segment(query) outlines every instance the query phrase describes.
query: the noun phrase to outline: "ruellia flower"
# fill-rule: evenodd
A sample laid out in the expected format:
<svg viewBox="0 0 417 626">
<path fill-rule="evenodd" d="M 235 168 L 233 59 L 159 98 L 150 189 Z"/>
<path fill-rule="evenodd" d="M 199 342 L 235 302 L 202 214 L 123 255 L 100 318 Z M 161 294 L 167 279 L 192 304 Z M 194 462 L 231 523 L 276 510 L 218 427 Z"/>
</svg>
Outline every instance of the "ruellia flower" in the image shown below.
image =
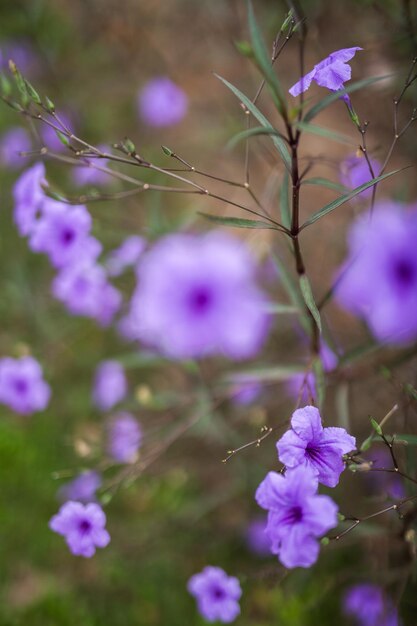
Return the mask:
<svg viewBox="0 0 417 626">
<path fill-rule="evenodd" d="M 231 381 L 230 396 L 231 401 L 236 405 L 246 406 L 255 402 L 261 394 L 263 390 L 263 385 L 257 380 L 248 378 L 241 375 L 235 375 Z"/>
<path fill-rule="evenodd" d="M 131 335 L 136 334 L 143 342 L 174 358 L 186 358 L 199 357 L 211 354 L 221 354 L 234 359 L 252 358 L 260 349 L 267 334 L 269 320 L 266 298 L 255 283 L 255 265 L 243 243 L 222 233 L 214 231 L 203 235 L 179 234 L 170 235 L 162 239 L 148 252 L 144 254 L 138 268 L 138 286 L 133 296 L 129 318 Z"/>
<path fill-rule="evenodd" d="M 20 235 L 25 236 L 30 234 L 37 225 L 39 217 L 46 197 L 42 186 L 46 186 L 45 169 L 43 162 L 39 162 L 23 172 L 16 182 L 13 189 L 13 194 L 15 203 L 14 210 L 14 220 L 17 226 Z"/>
<path fill-rule="evenodd" d="M 241 587 L 239 581 L 236 577 L 228 576 L 224 570 L 219 567 L 210 566 L 206 566 L 201 572 L 192 576 L 189 580 L 187 586 L 189 593 L 193 595 L 197 602 L 198 611 L 204 619 L 210 622 L 219 621 L 225 623 L 229 623 L 235 620 L 240 612 L 239 600 L 242 594 Z"/>
<path fill-rule="evenodd" d="M 335 293 L 336 299 L 342 307 L 366 320 L 374 336 L 381 342 L 404 345 L 414 341 L 417 337 L 417 210 L 415 206 L 408 209 L 393 201 L 385 201 L 377 204 L 372 215 L 361 215 L 351 228 L 349 235 L 349 255 L 337 276 Z"/>
<path fill-rule="evenodd" d="M 83 259 L 88 260 L 95 260 L 101 252 L 101 244 L 94 238 L 89 236 L 92 224 L 91 216 L 84 205 L 71 206 L 48 199 L 43 205 L 43 214 L 30 238 L 29 245 L 33 251 L 47 254 L 53 266 L 59 268 L 78 263 Z"/>
<path fill-rule="evenodd" d="M 114 406 L 125 398 L 127 391 L 127 383 L 124 369 L 118 361 L 112 360 L 107 360 L 100 363 L 96 368 L 93 385 L 93 402 L 100 410 L 105 411 L 112 409 Z"/>
<path fill-rule="evenodd" d="M 147 242 L 145 238 L 137 235 L 133 235 L 126 238 L 120 246 L 108 255 L 105 265 L 109 276 L 116 277 L 123 273 L 125 269 L 136 264 L 146 248 Z"/>
<path fill-rule="evenodd" d="M 369 165 L 365 157 L 354 154 L 343 160 L 340 166 L 340 182 L 348 189 L 352 190 L 372 180 L 373 176 L 371 175 Z M 382 166 L 376 159 L 369 159 L 375 176 L 378 176 Z M 359 193 L 355 198 L 371 198 L 373 186 Z"/>
<path fill-rule="evenodd" d="M 6 167 L 13 169 L 19 169 L 25 165 L 27 158 L 18 154 L 21 152 L 29 152 L 32 148 L 32 142 L 29 133 L 24 128 L 18 127 L 14 127 L 7 131 L 0 139 L 0 162 Z"/>
<path fill-rule="evenodd" d="M 390 598 L 387 597 L 382 588 L 377 585 L 370 583 L 361 583 L 349 588 L 345 594 L 343 600 L 343 610 L 345 614 L 354 618 L 357 626 L 398 626 L 400 624 L 397 611 Z"/>
<path fill-rule="evenodd" d="M 295 411 L 292 416 L 291 423 L 291 429 L 286 432 L 277 443 L 277 447 L 279 459 L 288 468 L 294 468 L 300 466 L 308 468 L 317 476 L 320 483 L 333 488 L 338 484 L 340 475 L 345 470 L 345 464 L 343 460 L 343 455 L 355 449 L 356 440 L 342 428 L 332 427 L 323 428 L 320 414 L 317 408 L 313 406 L 306 406 Z"/>
<path fill-rule="evenodd" d="M 110 419 L 108 425 L 108 451 L 111 457 L 119 463 L 131 463 L 137 460 L 138 452 L 142 442 L 142 430 L 137 420 L 129 412 L 119 412 Z"/>
<path fill-rule="evenodd" d="M 92 469 L 81 473 L 75 478 L 61 487 L 58 492 L 58 498 L 62 501 L 68 501 L 70 500 L 84 503 L 95 502 L 96 500 L 96 491 L 102 486 L 102 478 L 100 474 Z"/>
<path fill-rule="evenodd" d="M 185 117 L 188 107 L 188 98 L 184 91 L 170 79 L 166 77 L 157 77 L 148 81 L 139 92 L 137 101 L 139 114 L 143 121 L 150 126 L 157 127 L 171 126 L 177 124 Z"/>
<path fill-rule="evenodd" d="M 269 472 L 258 488 L 255 497 L 258 504 L 268 511 L 268 519 L 266 531 L 271 543 L 271 552 L 277 555 L 282 564 L 288 568 L 302 567 L 307 568 L 315 563 L 318 557 L 320 546 L 318 540 L 329 530 L 337 525 L 338 521 L 337 517 L 338 507 L 329 496 L 317 494 L 318 483 L 317 476 L 309 467 L 299 466 L 294 469 L 288 469 L 285 475 L 274 472 Z"/>
<path fill-rule="evenodd" d="M 25 356 L 18 359 L 7 357 L 0 359 L 0 402 L 19 414 L 26 415 L 45 410 L 49 402 L 51 391 L 49 385 L 44 381 L 42 367 L 33 357 Z"/>
<path fill-rule="evenodd" d="M 266 518 L 255 518 L 250 522 L 245 530 L 245 534 L 244 534 L 247 546 L 252 553 L 258 556 L 263 557 L 271 554 L 271 543 L 268 535 L 266 531 L 267 522 Z"/>
<path fill-rule="evenodd" d="M 106 528 L 106 517 L 101 507 L 95 503 L 91 503 L 84 505 L 80 502 L 69 501 L 62 505 L 58 513 L 52 517 L 49 523 L 49 527 L 55 532 L 65 537 L 68 546 L 72 554 L 89 558 L 95 554 L 96 548 L 104 548 L 110 543 L 110 536 Z"/>
<path fill-rule="evenodd" d="M 43 124 L 41 127 L 41 135 L 44 145 L 50 150 L 57 152 L 62 152 L 67 150 L 66 146 L 63 144 L 57 135 L 56 131 L 52 127 L 47 124 Z M 72 129 L 74 125 L 73 121 L 72 116 L 66 112 L 60 111 L 58 115 L 60 119 L 68 129 Z"/>
<path fill-rule="evenodd" d="M 346 81 L 350 80 L 351 76 L 351 68 L 348 63 L 355 55 L 357 51 L 362 50 L 360 47 L 351 47 L 353 48 L 341 49 L 334 52 L 314 66 L 313 70 L 305 75 L 289 89 L 289 93 L 294 97 L 306 91 L 310 86 L 313 80 L 320 86 L 328 89 L 332 91 L 336 91 L 343 88 Z"/>
<path fill-rule="evenodd" d="M 113 177 L 107 172 L 103 171 L 94 165 L 101 167 L 108 167 L 108 159 L 104 158 L 83 158 L 78 165 L 73 168 L 71 173 L 71 177 L 74 183 L 78 186 L 101 186 L 109 184 Z M 109 153 L 110 148 L 103 144 L 97 147 L 103 152 Z"/>
</svg>

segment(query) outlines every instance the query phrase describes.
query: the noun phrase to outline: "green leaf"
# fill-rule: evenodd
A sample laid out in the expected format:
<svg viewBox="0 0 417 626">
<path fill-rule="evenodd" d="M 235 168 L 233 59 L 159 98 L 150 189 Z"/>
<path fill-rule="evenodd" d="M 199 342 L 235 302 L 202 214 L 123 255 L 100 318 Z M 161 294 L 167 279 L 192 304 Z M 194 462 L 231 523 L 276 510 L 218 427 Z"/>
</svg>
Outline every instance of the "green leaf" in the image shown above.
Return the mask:
<svg viewBox="0 0 417 626">
<path fill-rule="evenodd" d="M 259 220 L 253 220 L 234 217 L 224 217 L 206 213 L 202 212 L 197 213 L 210 221 L 224 226 L 228 226 L 240 228 L 259 229 L 264 229 L 279 230 L 273 224 Z"/>
<path fill-rule="evenodd" d="M 276 131 L 267 119 L 251 101 L 251 100 L 236 87 L 228 81 L 215 73 L 215 76 L 225 84 L 240 101 L 252 114 L 260 123 L 263 127 L 272 131 Z M 291 172 L 291 159 L 285 142 L 279 137 L 271 135 L 272 140 L 282 159 L 286 168 Z"/>
<path fill-rule="evenodd" d="M 313 134 L 336 141 L 342 143 L 354 146 L 358 144 L 350 137 L 346 135 L 327 129 L 323 127 L 311 124 L 304 122 L 300 122 L 295 125 L 295 127 L 305 132 Z"/>
<path fill-rule="evenodd" d="M 306 179 L 302 181 L 302 185 L 312 185 L 321 186 L 337 191 L 341 193 L 347 193 L 347 188 L 340 184 L 332 181 L 325 178 L 317 177 L 312 178 Z"/>
<path fill-rule="evenodd" d="M 300 287 L 305 303 L 307 307 L 310 311 L 315 321 L 321 334 L 322 330 L 320 314 L 316 305 L 308 277 L 304 273 L 299 279 Z"/>
<path fill-rule="evenodd" d="M 285 304 L 276 303 L 272 303 L 267 307 L 267 311 L 270 313 L 281 315 L 282 314 L 298 314 L 300 313 L 300 309 L 296 306 Z"/>
<path fill-rule="evenodd" d="M 396 438 L 397 443 L 399 443 L 399 440 L 405 441 L 407 444 L 412 445 L 417 445 L 417 435 L 405 434 L 398 434 L 397 433 Z"/>
<path fill-rule="evenodd" d="M 292 304 L 300 310 L 300 322 L 308 336 L 311 332 L 311 325 L 307 315 L 304 312 L 304 302 L 297 284 L 289 272 L 280 258 L 276 254 L 272 254 L 272 258 L 278 269 L 281 283 L 287 294 Z"/>
<path fill-rule="evenodd" d="M 249 42 L 245 41 L 234 41 L 234 44 L 237 50 L 241 55 L 250 58 L 248 57 L 253 57 L 253 51 L 252 47 Z"/>
<path fill-rule="evenodd" d="M 406 168 L 401 168 L 375 178 L 368 182 L 354 189 L 350 192 L 341 196 L 323 207 L 304 222 L 300 228 L 300 231 L 314 223 L 323 217 L 348 201 L 365 190 L 385 179 L 401 171 Z"/>
<path fill-rule="evenodd" d="M 289 230 L 291 229 L 291 219 L 289 197 L 289 176 L 288 172 L 285 172 L 280 190 L 279 199 L 280 206 L 281 220 L 282 224 Z"/>
<path fill-rule="evenodd" d="M 315 384 L 317 392 L 317 396 L 319 407 L 321 410 L 324 404 L 325 398 L 325 390 L 326 392 L 325 383 L 325 378 L 323 366 L 321 358 L 319 356 L 313 360 L 313 370 L 315 378 Z"/>
<path fill-rule="evenodd" d="M 285 381 L 293 377 L 294 375 L 305 372 L 305 367 L 298 365 L 290 365 L 286 366 L 277 366 L 265 367 L 244 371 L 234 372 L 228 375 L 225 382 L 232 383 L 236 382 L 236 377 L 241 382 L 263 381 L 276 382 Z"/>
<path fill-rule="evenodd" d="M 360 89 L 376 82 L 384 80 L 391 77 L 393 75 L 391 74 L 363 79 L 352 83 L 343 89 L 332 93 L 321 100 L 308 111 L 304 118 L 303 122 L 308 122 L 318 115 L 321 111 L 334 102 L 340 99 L 340 97 L 346 94 L 352 93 Z"/>
<path fill-rule="evenodd" d="M 236 146 L 240 141 L 245 140 L 253 136 L 265 135 L 268 136 L 275 136 L 279 137 L 284 140 L 285 138 L 280 132 L 275 129 L 268 129 L 261 127 L 255 127 L 240 132 L 233 137 L 228 143 L 227 147 L 232 148 Z"/>
</svg>

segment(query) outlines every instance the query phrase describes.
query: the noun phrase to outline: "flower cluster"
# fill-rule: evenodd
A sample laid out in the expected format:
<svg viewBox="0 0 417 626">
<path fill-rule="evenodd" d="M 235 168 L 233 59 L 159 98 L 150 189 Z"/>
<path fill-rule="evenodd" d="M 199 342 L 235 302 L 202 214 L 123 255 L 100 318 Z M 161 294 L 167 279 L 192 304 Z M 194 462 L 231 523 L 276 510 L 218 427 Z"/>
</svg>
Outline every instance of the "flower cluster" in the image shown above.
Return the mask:
<svg viewBox="0 0 417 626">
<path fill-rule="evenodd" d="M 224 570 L 218 567 L 206 566 L 201 572 L 192 576 L 188 582 L 187 589 L 196 598 L 199 612 L 208 622 L 220 621 L 224 623 L 229 623 L 236 619 L 240 612 L 239 600 L 242 593 L 238 579 L 236 577 L 228 576 Z"/>
<path fill-rule="evenodd" d="M 49 385 L 44 381 L 42 369 L 39 363 L 33 357 L 25 356 L 19 359 L 15 359 L 8 357 L 0 359 L 0 403 L 4 404 L 19 414 L 25 415 L 44 410 L 48 405 L 51 393 Z"/>
</svg>

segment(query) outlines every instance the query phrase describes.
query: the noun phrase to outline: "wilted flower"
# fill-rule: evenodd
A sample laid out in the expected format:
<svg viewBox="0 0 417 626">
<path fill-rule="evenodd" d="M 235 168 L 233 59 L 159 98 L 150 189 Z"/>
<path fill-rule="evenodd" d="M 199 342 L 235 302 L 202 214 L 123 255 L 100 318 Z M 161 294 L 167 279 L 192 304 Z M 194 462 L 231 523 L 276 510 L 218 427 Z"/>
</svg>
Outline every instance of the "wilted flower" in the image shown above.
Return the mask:
<svg viewBox="0 0 417 626">
<path fill-rule="evenodd" d="M 46 185 L 45 174 L 45 168 L 43 162 L 38 162 L 21 174 L 19 178 L 16 182 L 13 189 L 13 194 L 15 202 L 14 213 L 14 220 L 18 228 L 20 235 L 25 236 L 31 233 L 33 229 L 36 225 L 46 197 L 41 185 Z"/>
<path fill-rule="evenodd" d="M 336 91 L 343 88 L 346 81 L 350 80 L 351 76 L 351 68 L 347 62 L 351 60 L 355 55 L 357 51 L 362 50 L 359 46 L 346 49 L 342 49 L 334 52 L 314 66 L 313 70 L 308 73 L 290 88 L 289 93 L 294 97 L 306 91 L 310 86 L 313 80 L 320 86 Z"/>
<path fill-rule="evenodd" d="M 335 293 L 337 300 L 344 308 L 366 320 L 376 338 L 384 342 L 398 344 L 407 344 L 417 338 L 417 210 L 414 206 L 408 211 L 395 202 L 381 202 L 376 206 L 372 217 L 363 214 L 352 227 L 349 236 L 349 256 L 339 272 Z"/>
<path fill-rule="evenodd" d="M 35 412 L 42 411 L 47 407 L 51 393 L 49 385 L 44 381 L 42 369 L 39 363 L 33 357 L 25 356 L 18 359 L 7 357 L 0 359 L 0 402 L 6 405 L 19 414 L 27 415 Z"/>
<path fill-rule="evenodd" d="M 13 127 L 4 134 L 0 139 L 0 161 L 3 165 L 12 169 L 17 169 L 22 167 L 26 162 L 24 157 L 19 154 L 21 152 L 29 152 L 32 148 L 32 143 L 29 133 L 24 128 L 18 127 Z"/>
<path fill-rule="evenodd" d="M 144 251 L 147 244 L 146 239 L 137 235 L 133 235 L 126 238 L 120 246 L 109 254 L 105 265 L 109 275 L 114 277 L 120 275 L 127 267 L 135 265 Z"/>
<path fill-rule="evenodd" d="M 110 419 L 108 431 L 108 449 L 109 453 L 114 460 L 120 463 L 129 463 L 134 462 L 137 458 L 138 451 L 142 442 L 142 431 L 140 426 L 134 416 L 126 412 L 120 412 Z"/>
<path fill-rule="evenodd" d="M 369 166 L 367 160 L 364 156 L 358 156 L 354 154 L 346 158 L 340 165 L 340 181 L 347 189 L 354 189 L 372 180 L 373 176 L 371 175 Z M 370 159 L 371 165 L 376 177 L 381 169 L 381 165 L 376 159 Z M 373 187 L 371 187 L 358 194 L 357 198 L 367 198 L 371 196 Z"/>
<path fill-rule="evenodd" d="M 127 392 L 127 383 L 125 373 L 121 364 L 118 361 L 110 360 L 100 362 L 95 373 L 93 387 L 93 399 L 94 403 L 100 410 L 105 411 L 112 409 L 118 403 L 123 400 Z"/>
<path fill-rule="evenodd" d="M 219 621 L 226 623 L 234 621 L 240 612 L 239 600 L 242 593 L 239 581 L 236 577 L 228 576 L 224 570 L 219 567 L 206 566 L 201 572 L 192 576 L 189 580 L 187 586 L 188 591 L 196 598 L 198 610 L 204 619 L 210 622 Z"/>
<path fill-rule="evenodd" d="M 318 557 L 320 547 L 318 540 L 329 530 L 337 525 L 337 505 L 327 496 L 317 494 L 318 481 L 316 475 L 309 467 L 300 466 L 294 469 L 287 470 L 285 476 L 274 472 L 269 472 L 258 488 L 255 497 L 258 504 L 268 511 L 267 533 L 271 542 L 271 552 L 277 555 L 282 564 L 287 568 L 302 567 L 308 568 L 315 563 Z"/>
<path fill-rule="evenodd" d="M 277 443 L 277 448 L 280 461 L 289 468 L 301 466 L 311 469 L 321 483 L 330 487 L 334 487 L 338 484 L 340 475 L 345 470 L 345 464 L 343 460 L 343 455 L 355 449 L 356 443 L 355 438 L 349 435 L 344 428 L 330 427 L 323 428 L 320 414 L 317 408 L 313 406 L 306 406 L 295 411 L 292 416 L 291 423 L 291 429 L 286 432 Z"/>
<path fill-rule="evenodd" d="M 170 126 L 179 123 L 187 113 L 188 105 L 188 99 L 183 90 L 167 77 L 158 77 L 148 81 L 138 94 L 138 107 L 140 115 L 146 124 L 156 127 Z"/>
<path fill-rule="evenodd" d="M 85 505 L 79 502 L 70 501 L 62 505 L 57 515 L 53 516 L 49 523 L 49 527 L 55 532 L 64 536 L 68 546 L 72 554 L 89 558 L 95 554 L 96 548 L 104 548 L 110 543 L 110 536 L 105 528 L 106 522 L 106 517 L 102 509 L 98 504 L 92 503 Z"/>
<path fill-rule="evenodd" d="M 251 521 L 246 528 L 245 535 L 246 543 L 251 552 L 259 556 L 266 556 L 271 554 L 271 541 L 266 531 L 267 525 L 267 520 L 263 518 L 258 518 Z"/>
<path fill-rule="evenodd" d="M 267 332 L 269 320 L 265 297 L 255 284 L 255 269 L 253 261 L 243 243 L 220 232 L 212 232 L 204 235 L 174 234 L 161 239 L 142 259 L 138 269 L 139 284 L 132 299 L 130 315 L 130 330 L 136 329 L 136 336 L 169 356 L 176 358 L 188 358 L 220 353 L 235 359 L 247 358 L 255 355 L 261 347 Z"/>
<path fill-rule="evenodd" d="M 355 618 L 357 626 L 399 626 L 399 622 L 397 610 L 390 599 L 384 593 L 383 589 L 375 584 L 367 583 L 363 583 L 351 587 L 346 593 L 343 600 L 343 609 L 345 614 Z"/>
<path fill-rule="evenodd" d="M 95 502 L 96 500 L 96 491 L 102 486 L 102 480 L 101 476 L 98 472 L 91 470 L 82 473 L 71 481 L 61 487 L 58 492 L 58 496 L 61 501 L 76 501 L 84 503 Z"/>
</svg>

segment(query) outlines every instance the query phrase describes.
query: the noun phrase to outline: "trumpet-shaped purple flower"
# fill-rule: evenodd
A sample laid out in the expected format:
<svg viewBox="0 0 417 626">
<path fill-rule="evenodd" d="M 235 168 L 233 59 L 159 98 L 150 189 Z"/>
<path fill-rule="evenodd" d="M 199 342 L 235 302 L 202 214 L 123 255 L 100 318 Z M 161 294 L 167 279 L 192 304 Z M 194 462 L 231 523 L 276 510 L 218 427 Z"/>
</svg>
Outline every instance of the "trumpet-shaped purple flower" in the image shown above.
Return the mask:
<svg viewBox="0 0 417 626">
<path fill-rule="evenodd" d="M 224 570 L 218 567 L 210 566 L 206 566 L 201 572 L 192 576 L 189 580 L 187 586 L 188 591 L 196 598 L 198 610 L 204 619 L 210 622 L 219 621 L 225 623 L 229 623 L 235 620 L 240 612 L 239 600 L 242 594 L 242 592 L 239 581 L 236 577 L 228 576 Z"/>
<path fill-rule="evenodd" d="M 72 554 L 89 558 L 95 554 L 96 548 L 104 548 L 110 543 L 110 536 L 108 532 L 105 528 L 106 522 L 106 517 L 102 509 L 98 504 L 92 503 L 85 505 L 79 502 L 69 501 L 62 506 L 57 515 L 53 516 L 49 523 L 49 527 L 55 532 L 65 537 L 68 546 Z"/>
<path fill-rule="evenodd" d="M 341 306 L 366 320 L 376 338 L 384 343 L 405 344 L 417 339 L 417 207 L 406 210 L 394 202 L 381 202 L 375 208 L 374 215 L 362 215 L 352 227 L 349 236 L 349 256 L 339 272 L 335 295 Z"/>
<path fill-rule="evenodd" d="M 24 415 L 28 415 L 35 412 L 42 411 L 47 407 L 51 393 L 49 385 L 44 381 L 42 369 L 38 362 L 32 357 L 26 356 L 19 359 L 15 359 L 8 357 L 0 359 L 0 402 L 8 406 L 17 413 Z"/>
<path fill-rule="evenodd" d="M 71 481 L 61 487 L 58 492 L 58 497 L 60 500 L 65 502 L 70 500 L 84 503 L 95 502 L 96 500 L 96 491 L 102 486 L 102 477 L 98 472 L 91 470 L 82 473 Z"/>
<path fill-rule="evenodd" d="M 375 584 L 367 583 L 363 583 L 351 587 L 346 593 L 343 599 L 343 609 L 345 614 L 355 618 L 357 626 L 400 626 L 397 610 L 390 599 L 384 593 L 383 589 Z"/>
<path fill-rule="evenodd" d="M 144 238 L 137 235 L 133 235 L 126 238 L 123 242 L 120 247 L 110 253 L 107 259 L 106 264 L 107 271 L 110 276 L 119 276 L 128 267 L 136 264 L 144 251 L 147 244 L 146 240 Z"/>
<path fill-rule="evenodd" d="M 357 51 L 362 50 L 359 46 L 346 49 L 342 49 L 334 52 L 314 66 L 313 70 L 308 73 L 290 88 L 289 93 L 295 97 L 306 91 L 310 86 L 313 80 L 320 86 L 328 89 L 332 91 L 336 91 L 343 88 L 346 81 L 350 80 L 351 76 L 351 68 L 347 62 L 351 60 L 355 55 Z"/>
<path fill-rule="evenodd" d="M 136 336 L 169 356 L 176 358 L 200 357 L 208 354 L 223 353 L 229 357 L 239 359 L 251 357 L 259 351 L 267 333 L 269 319 L 265 297 L 255 284 L 255 266 L 243 243 L 220 232 L 212 232 L 204 235 L 177 234 L 168 236 L 159 241 L 142 259 L 138 269 L 139 284 L 132 300 L 130 315 L 130 330 L 136 329 Z"/>
<path fill-rule="evenodd" d="M 277 448 L 280 461 L 290 468 L 301 466 L 310 468 L 321 483 L 330 487 L 334 487 L 338 484 L 340 475 L 345 470 L 345 464 L 343 460 L 343 455 L 355 449 L 356 443 L 355 438 L 349 435 L 344 428 L 331 427 L 323 428 L 320 414 L 317 408 L 313 406 L 307 406 L 294 412 L 291 421 L 291 429 L 286 432 L 277 443 Z"/>
<path fill-rule="evenodd" d="M 32 148 L 32 143 L 29 133 L 24 129 L 20 127 L 13 127 L 0 138 L 0 162 L 5 166 L 11 169 L 19 169 L 26 163 L 25 158 L 18 153 L 23 152 L 29 152 Z"/>
<path fill-rule="evenodd" d="M 367 160 L 364 156 L 358 156 L 354 154 L 351 155 L 342 162 L 340 168 L 340 181 L 347 189 L 354 189 L 368 182 L 373 178 L 371 174 Z M 381 169 L 381 165 L 376 159 L 369 159 L 376 177 Z M 372 194 L 373 187 L 371 187 L 358 194 L 357 198 L 369 198 Z"/>
<path fill-rule="evenodd" d="M 97 240 L 89 236 L 92 224 L 92 219 L 86 207 L 82 205 L 76 206 L 70 206 L 60 202 L 47 200 L 44 204 L 42 217 L 39 221 L 30 238 L 30 246 L 33 251 L 47 254 L 53 266 L 59 268 L 80 262 L 81 259 L 93 260 L 101 253 L 101 245 Z"/>
<path fill-rule="evenodd" d="M 127 383 L 125 373 L 121 364 L 117 361 L 112 360 L 108 360 L 100 363 L 97 368 L 95 373 L 93 385 L 93 402 L 100 410 L 105 411 L 112 409 L 118 403 L 123 400 L 127 392 Z"/>
<path fill-rule="evenodd" d="M 15 202 L 14 213 L 14 220 L 17 226 L 20 235 L 25 236 L 31 233 L 37 225 L 39 216 L 43 206 L 46 197 L 42 186 L 46 186 L 45 173 L 45 168 L 43 162 L 39 162 L 34 164 L 31 168 L 23 172 L 15 184 L 13 190 L 13 194 Z"/>
<path fill-rule="evenodd" d="M 108 451 L 111 457 L 119 463 L 133 463 L 137 458 L 139 449 L 142 442 L 142 429 L 134 416 L 126 412 L 120 412 L 111 418 L 108 429 Z"/>
<path fill-rule="evenodd" d="M 271 552 L 277 555 L 282 564 L 287 568 L 302 567 L 307 568 L 314 564 L 318 557 L 320 547 L 318 540 L 329 530 L 337 525 L 337 516 L 338 508 L 329 496 L 317 494 L 318 481 L 312 470 L 307 467 L 301 466 L 286 471 L 286 476 L 274 472 L 269 472 L 258 488 L 255 497 L 258 504 L 269 512 L 266 532 L 271 542 Z"/>
<path fill-rule="evenodd" d="M 61 270 L 52 283 L 52 292 L 55 297 L 66 305 L 68 311 L 74 315 L 89 317 L 97 320 L 100 325 L 107 326 L 112 322 L 114 316 L 120 308 L 122 299 L 120 292 L 107 282 L 106 274 L 101 266 L 85 260 L 81 263 L 71 265 Z"/>
<path fill-rule="evenodd" d="M 138 107 L 139 113 L 144 122 L 150 126 L 159 127 L 169 126 L 177 124 L 183 119 L 187 112 L 188 106 L 188 98 L 183 90 L 167 77 L 158 77 L 148 81 L 138 94 Z"/>
</svg>

